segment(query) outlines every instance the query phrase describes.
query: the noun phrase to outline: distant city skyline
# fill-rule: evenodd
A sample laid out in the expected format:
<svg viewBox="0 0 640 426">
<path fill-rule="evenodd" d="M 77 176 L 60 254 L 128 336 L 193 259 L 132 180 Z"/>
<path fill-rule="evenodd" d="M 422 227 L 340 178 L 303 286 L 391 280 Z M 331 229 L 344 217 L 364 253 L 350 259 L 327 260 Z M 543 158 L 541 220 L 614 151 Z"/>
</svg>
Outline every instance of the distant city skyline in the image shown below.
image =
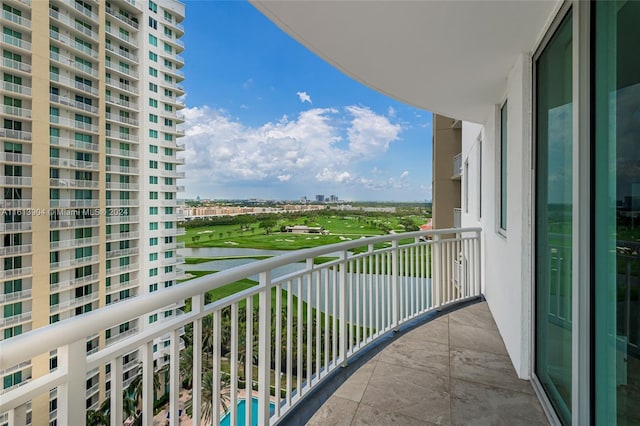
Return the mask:
<svg viewBox="0 0 640 426">
<path fill-rule="evenodd" d="M 249 4 L 242 2 L 208 2 L 186 1 L 185 38 L 186 109 L 182 111 L 185 116 L 185 191 L 180 198 L 296 200 L 303 196 L 341 194 L 341 199 L 357 201 L 422 201 L 431 199 L 431 161 L 432 113 L 410 107 L 379 94 L 350 79 L 290 38 Z"/>
</svg>

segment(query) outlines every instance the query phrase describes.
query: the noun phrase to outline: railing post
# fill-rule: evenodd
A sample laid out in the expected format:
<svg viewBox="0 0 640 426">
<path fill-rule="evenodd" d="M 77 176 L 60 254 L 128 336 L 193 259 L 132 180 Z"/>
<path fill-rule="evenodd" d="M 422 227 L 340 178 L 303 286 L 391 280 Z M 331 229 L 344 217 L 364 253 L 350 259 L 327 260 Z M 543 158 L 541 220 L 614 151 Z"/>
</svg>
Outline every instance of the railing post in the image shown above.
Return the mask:
<svg viewBox="0 0 640 426">
<path fill-rule="evenodd" d="M 170 412 L 169 423 L 170 426 L 179 426 L 179 401 L 180 381 L 179 366 L 180 362 L 179 358 L 180 348 L 180 338 L 178 330 L 172 330 L 170 334 L 170 349 L 169 372 L 169 379 L 170 383 L 169 390 L 169 414 Z"/>
<path fill-rule="evenodd" d="M 340 326 L 339 355 L 341 359 L 341 366 L 345 368 L 347 364 L 348 340 L 347 331 L 348 333 L 348 326 L 347 322 L 348 316 L 348 306 L 347 299 L 348 295 L 347 282 L 347 260 L 348 252 L 344 250 L 341 254 L 341 259 L 339 275 L 339 289 L 340 293 L 339 300 L 339 318 Z"/>
<path fill-rule="evenodd" d="M 258 390 L 259 394 L 257 419 L 260 426 L 269 424 L 270 412 L 270 383 L 271 361 L 270 357 L 271 351 L 271 271 L 265 271 L 260 274 L 259 279 L 259 285 L 261 288 L 259 296 L 259 343 L 258 376 Z M 275 380 L 279 380 L 279 372 L 275 371 Z M 276 312 L 275 315 L 280 315 L 280 312 Z M 275 397 L 279 400 L 278 396 Z"/>
<path fill-rule="evenodd" d="M 399 323 L 399 319 L 400 303 L 398 277 L 399 273 L 398 254 L 398 246 L 399 248 L 398 240 L 392 240 L 392 269 L 391 274 L 392 296 L 392 327 L 394 331 L 398 331 Z"/>
<path fill-rule="evenodd" d="M 86 342 L 82 339 L 71 343 L 58 349 L 58 360 L 64 367 L 67 373 L 66 382 L 58 387 L 58 423 L 65 425 L 86 425 L 85 405 L 86 395 L 86 375 L 87 371 L 86 358 Z"/>
<path fill-rule="evenodd" d="M 111 382 L 110 393 L 111 397 L 110 418 L 111 424 L 119 424 L 124 421 L 122 417 L 123 411 L 123 361 L 122 357 L 117 357 L 110 363 L 110 384 Z"/>
<path fill-rule="evenodd" d="M 437 307 L 441 305 L 441 296 L 440 292 L 441 288 L 441 276 L 440 278 L 441 272 L 440 268 L 441 266 L 441 246 L 440 239 L 441 239 L 439 234 L 435 234 L 433 237 L 433 244 L 432 248 L 433 262 L 432 291 L 433 293 L 434 307 Z"/>
<path fill-rule="evenodd" d="M 481 261 L 482 257 L 481 248 L 481 231 L 476 231 L 475 236 L 475 245 L 476 249 L 474 255 L 474 268 L 475 284 L 474 288 L 476 296 L 482 294 L 481 283 Z"/>
<path fill-rule="evenodd" d="M 193 358 L 192 363 L 193 370 L 192 377 L 192 419 L 197 419 L 193 422 L 199 425 L 201 417 L 202 395 L 202 318 L 193 321 L 193 347 L 192 354 Z M 192 297 L 192 312 L 197 313 L 202 312 L 204 305 L 204 297 L 202 293 Z"/>
<path fill-rule="evenodd" d="M 153 376 L 154 376 L 153 355 L 153 341 L 149 341 L 141 347 L 142 375 L 142 387 L 143 391 L 142 396 L 142 407 L 141 407 L 144 425 L 148 425 L 153 423 L 153 407 L 155 390 Z"/>
</svg>

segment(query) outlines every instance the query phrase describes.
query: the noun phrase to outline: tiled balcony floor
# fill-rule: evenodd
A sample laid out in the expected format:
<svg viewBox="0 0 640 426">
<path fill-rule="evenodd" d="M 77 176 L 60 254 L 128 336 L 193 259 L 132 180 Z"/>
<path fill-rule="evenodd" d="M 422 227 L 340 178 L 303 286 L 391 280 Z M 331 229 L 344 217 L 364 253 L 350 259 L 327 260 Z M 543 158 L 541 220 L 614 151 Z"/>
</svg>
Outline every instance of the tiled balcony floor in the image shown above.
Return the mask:
<svg viewBox="0 0 640 426">
<path fill-rule="evenodd" d="M 482 302 L 465 307 L 424 324 L 397 338 L 351 375 L 318 410 L 309 421 L 309 425 L 436 425 L 546 425 L 548 422 L 529 382 L 517 378 L 486 302 Z"/>
</svg>

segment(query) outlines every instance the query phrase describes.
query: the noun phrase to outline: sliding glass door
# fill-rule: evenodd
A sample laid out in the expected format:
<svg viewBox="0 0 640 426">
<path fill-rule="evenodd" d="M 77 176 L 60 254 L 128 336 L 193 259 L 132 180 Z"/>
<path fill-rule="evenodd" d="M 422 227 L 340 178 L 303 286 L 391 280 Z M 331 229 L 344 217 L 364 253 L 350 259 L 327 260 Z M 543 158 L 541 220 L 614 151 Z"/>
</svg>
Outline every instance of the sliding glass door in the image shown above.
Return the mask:
<svg viewBox="0 0 640 426">
<path fill-rule="evenodd" d="M 566 424 L 571 424 L 572 367 L 572 210 L 573 206 L 572 151 L 572 17 L 569 11 L 535 61 L 536 111 L 536 220 L 535 228 L 536 262 L 535 276 L 536 338 L 535 372 L 562 422 Z"/>
<path fill-rule="evenodd" d="M 595 338 L 594 342 L 595 378 L 595 412 L 596 424 L 619 425 L 640 425 L 640 13 L 640 1 L 595 2 L 595 67 L 594 71 L 595 105 L 595 189 L 594 252 Z"/>
</svg>

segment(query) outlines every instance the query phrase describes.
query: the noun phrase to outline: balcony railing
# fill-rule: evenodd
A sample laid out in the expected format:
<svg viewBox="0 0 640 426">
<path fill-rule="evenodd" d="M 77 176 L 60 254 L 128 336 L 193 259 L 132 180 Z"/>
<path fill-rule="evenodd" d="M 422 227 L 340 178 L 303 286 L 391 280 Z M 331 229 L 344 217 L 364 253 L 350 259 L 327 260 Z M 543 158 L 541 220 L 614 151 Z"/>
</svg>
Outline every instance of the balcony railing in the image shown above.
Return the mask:
<svg viewBox="0 0 640 426">
<path fill-rule="evenodd" d="M 480 228 L 393 234 L 298 251 L 195 279 L 186 283 L 143 295 L 0 342 L 0 371 L 32 358 L 57 349 L 58 369 L 33 380 L 28 386 L 5 393 L 0 403 L 0 412 L 10 411 L 56 387 L 58 394 L 58 415 L 68 424 L 85 425 L 85 406 L 76 402 L 83 399 L 87 371 L 110 365 L 111 393 L 121 394 L 123 387 L 122 366 L 124 357 L 137 348 L 141 349 L 142 376 L 141 407 L 143 424 L 152 424 L 154 394 L 153 385 L 153 342 L 163 336 L 169 336 L 169 409 L 171 425 L 178 425 L 181 331 L 190 323 L 193 330 L 193 418 L 200 418 L 203 409 L 201 372 L 203 367 L 213 368 L 213 401 L 207 401 L 213 419 L 220 418 L 221 381 L 229 384 L 231 424 L 238 420 L 238 395 L 241 373 L 238 367 L 240 359 L 251 361 L 245 363 L 245 377 L 253 377 L 258 399 L 258 411 L 246 404 L 246 417 L 264 425 L 277 422 L 312 395 L 311 391 L 364 348 L 415 317 L 480 294 Z M 90 355 L 86 355 L 86 337 L 148 315 L 185 298 L 192 298 L 190 313 L 170 317 L 129 335 Z M 257 285 L 205 305 L 203 296 L 209 291 L 255 275 L 259 277 Z M 204 364 L 202 359 L 204 318 L 211 315 L 212 320 L 206 336 L 213 341 L 210 361 Z M 111 398 L 111 425 L 122 422 L 122 398 Z M 294 265 L 296 271 L 277 276 L 275 269 Z M 272 400 L 275 404 L 275 412 L 269 413 Z M 329 261 L 315 264 L 321 256 Z M 455 232 L 456 238 L 445 238 Z"/>
</svg>

